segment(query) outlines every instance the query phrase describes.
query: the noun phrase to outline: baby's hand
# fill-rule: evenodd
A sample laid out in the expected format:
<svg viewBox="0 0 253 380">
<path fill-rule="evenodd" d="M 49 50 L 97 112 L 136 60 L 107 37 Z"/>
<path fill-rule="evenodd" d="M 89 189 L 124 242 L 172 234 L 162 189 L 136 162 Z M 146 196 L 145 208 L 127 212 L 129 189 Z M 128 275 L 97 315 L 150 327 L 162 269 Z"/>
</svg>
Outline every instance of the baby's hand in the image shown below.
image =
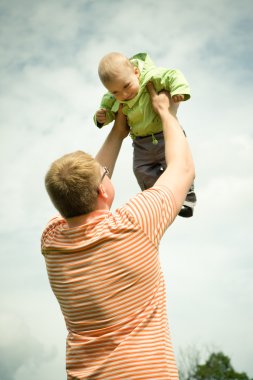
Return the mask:
<svg viewBox="0 0 253 380">
<path fill-rule="evenodd" d="M 175 103 L 177 103 L 181 101 L 184 101 L 185 97 L 183 94 L 176 94 L 178 95 L 173 95 L 172 98 Z"/>
<path fill-rule="evenodd" d="M 96 118 L 97 122 L 101 123 L 99 124 L 104 124 L 106 121 L 106 109 L 101 109 L 97 111 L 96 114 Z"/>
</svg>

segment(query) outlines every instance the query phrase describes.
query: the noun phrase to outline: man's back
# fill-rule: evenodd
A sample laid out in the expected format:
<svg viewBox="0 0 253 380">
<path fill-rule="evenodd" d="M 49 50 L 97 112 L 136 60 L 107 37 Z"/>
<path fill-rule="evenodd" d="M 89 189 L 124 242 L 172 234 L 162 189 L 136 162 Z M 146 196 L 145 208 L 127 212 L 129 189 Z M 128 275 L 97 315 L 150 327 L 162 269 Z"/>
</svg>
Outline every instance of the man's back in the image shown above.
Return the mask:
<svg viewBox="0 0 253 380">
<path fill-rule="evenodd" d="M 68 379 L 104 379 L 108 380 L 123 379 L 171 379 L 176 380 L 178 377 L 167 325 L 165 294 L 165 288 L 158 255 L 158 244 L 164 232 L 175 216 L 175 208 L 173 197 L 165 187 L 156 187 L 135 196 L 125 207 L 117 209 L 115 213 L 106 212 L 85 225 L 70 229 L 62 218 L 53 219 L 43 234 L 42 247 L 45 257 L 51 286 L 61 306 L 69 333 L 67 343 L 67 363 Z"/>
</svg>

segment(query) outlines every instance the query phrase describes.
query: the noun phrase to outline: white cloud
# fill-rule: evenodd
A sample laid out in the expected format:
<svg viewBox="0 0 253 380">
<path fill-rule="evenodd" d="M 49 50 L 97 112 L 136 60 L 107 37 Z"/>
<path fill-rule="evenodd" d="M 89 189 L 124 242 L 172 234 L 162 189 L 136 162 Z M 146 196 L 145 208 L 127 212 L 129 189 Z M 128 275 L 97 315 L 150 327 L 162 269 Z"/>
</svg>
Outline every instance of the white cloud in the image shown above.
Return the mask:
<svg viewBox="0 0 253 380">
<path fill-rule="evenodd" d="M 23 379 L 27 376 L 37 378 L 38 371 L 40 370 L 40 364 L 45 361 L 50 362 L 54 357 L 56 353 L 55 349 L 52 349 L 51 352 L 45 352 L 43 345 L 34 337 L 30 333 L 29 329 L 22 319 L 13 314 L 1 313 L 0 316 L 1 334 L 0 351 L 0 373 L 1 379 L 8 380 L 17 380 L 22 378 L 18 374 L 27 375 Z"/>
</svg>

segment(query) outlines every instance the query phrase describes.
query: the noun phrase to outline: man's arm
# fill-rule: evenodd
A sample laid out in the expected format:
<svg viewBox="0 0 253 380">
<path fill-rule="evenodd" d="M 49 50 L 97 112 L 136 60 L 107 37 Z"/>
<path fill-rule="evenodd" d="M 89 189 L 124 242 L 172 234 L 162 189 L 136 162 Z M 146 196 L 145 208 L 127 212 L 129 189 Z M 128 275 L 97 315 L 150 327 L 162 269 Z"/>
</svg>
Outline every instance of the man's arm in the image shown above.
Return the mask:
<svg viewBox="0 0 253 380">
<path fill-rule="evenodd" d="M 165 144 L 165 156 L 167 167 L 163 174 L 159 177 L 154 186 L 157 185 L 162 185 L 168 187 L 172 192 L 175 199 L 178 212 L 179 212 L 184 201 L 187 193 L 194 179 L 195 174 L 193 161 L 188 143 L 181 127 L 180 126 L 176 117 L 176 106 L 169 96 L 164 91 L 158 94 L 156 92 L 152 83 L 147 84 L 150 95 L 152 104 L 155 111 L 160 117 L 162 122 Z"/>
<path fill-rule="evenodd" d="M 123 139 L 128 136 L 129 132 L 129 128 L 127 124 L 126 118 L 122 111 L 122 106 L 121 106 L 116 116 L 115 122 L 111 130 L 104 143 L 97 154 L 95 158 L 102 166 L 106 166 L 109 170 L 111 178 L 113 172 L 116 161 L 122 144 Z"/>
</svg>

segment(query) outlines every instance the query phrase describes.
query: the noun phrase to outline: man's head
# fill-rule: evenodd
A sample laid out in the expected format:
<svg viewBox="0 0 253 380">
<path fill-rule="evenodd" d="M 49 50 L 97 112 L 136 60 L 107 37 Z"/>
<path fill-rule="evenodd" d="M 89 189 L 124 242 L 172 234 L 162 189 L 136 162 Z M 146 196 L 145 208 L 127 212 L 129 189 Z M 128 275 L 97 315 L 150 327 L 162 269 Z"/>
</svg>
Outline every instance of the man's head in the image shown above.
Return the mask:
<svg viewBox="0 0 253 380">
<path fill-rule="evenodd" d="M 102 169 L 98 162 L 89 155 L 81 151 L 76 151 L 76 152 L 68 154 L 53 162 L 45 178 L 45 185 L 52 202 L 56 208 L 64 218 L 69 218 L 88 213 L 96 209 L 100 188 Z"/>
<path fill-rule="evenodd" d="M 139 90 L 139 71 L 137 67 L 133 66 L 129 59 L 120 53 L 113 52 L 104 56 L 101 60 L 99 64 L 98 71 L 99 76 L 102 82 L 109 92 L 113 94 L 117 100 L 122 101 L 126 101 L 134 98 L 137 94 Z"/>
</svg>

